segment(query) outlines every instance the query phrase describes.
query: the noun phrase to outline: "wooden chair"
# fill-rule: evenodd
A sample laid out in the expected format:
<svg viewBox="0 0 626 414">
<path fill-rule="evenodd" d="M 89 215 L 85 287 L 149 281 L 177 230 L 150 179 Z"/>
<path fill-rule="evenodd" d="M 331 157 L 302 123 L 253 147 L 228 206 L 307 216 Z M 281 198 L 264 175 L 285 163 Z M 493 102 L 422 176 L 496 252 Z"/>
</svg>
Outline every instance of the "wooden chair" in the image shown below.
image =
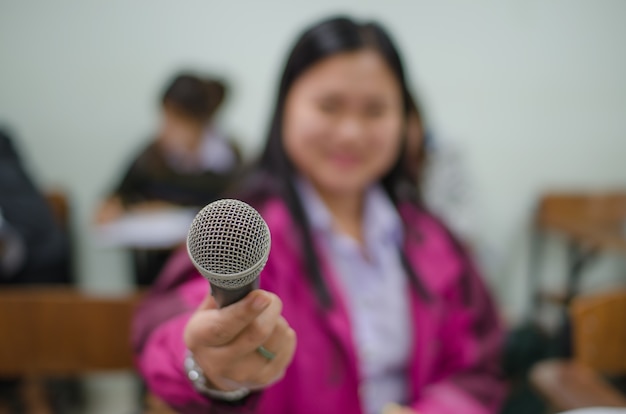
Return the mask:
<svg viewBox="0 0 626 414">
<path fill-rule="evenodd" d="M 78 375 L 109 371 L 134 370 L 132 351 L 130 345 L 131 316 L 141 294 L 131 294 L 116 296 L 90 295 L 68 287 L 48 287 L 39 286 L 3 288 L 0 292 L 0 379 L 20 378 L 21 382 L 16 395 L 27 406 L 27 412 L 51 412 L 49 397 L 43 385 L 46 378 L 74 378 Z"/>
<path fill-rule="evenodd" d="M 570 360 L 552 360 L 539 363 L 531 371 L 531 381 L 535 388 L 543 395 L 554 410 L 559 411 L 598 406 L 626 408 L 626 396 L 610 385 L 602 376 L 611 376 L 626 375 L 626 326 L 624 322 L 626 315 L 626 290 L 578 297 L 573 300 L 570 309 L 574 329 L 573 334 L 574 358 Z"/>
<path fill-rule="evenodd" d="M 535 303 L 546 301 L 566 306 L 577 293 L 583 271 L 600 253 L 615 253 L 626 255 L 626 238 L 624 234 L 624 225 L 626 221 L 626 191 L 614 191 L 612 192 L 549 192 L 540 199 L 534 216 L 530 263 L 530 280 L 536 289 L 539 284 L 537 278 L 540 272 L 545 235 L 550 233 L 560 235 L 568 250 L 567 273 L 567 285 L 562 292 L 536 292 Z"/>
<path fill-rule="evenodd" d="M 134 370 L 133 355 L 130 346 L 131 319 L 135 307 L 142 296 L 141 292 L 119 295 L 102 295 L 88 294 L 68 286 L 59 287 L 38 286 L 30 287 L 3 288 L 0 292 L 0 378 L 26 378 L 26 398 L 43 399 L 41 379 L 48 377 L 70 377 L 89 373 Z M 63 190 L 53 189 L 45 192 L 44 196 L 51 208 L 55 218 L 64 231 L 71 235 L 71 210 L 68 196 Z M 147 393 L 145 404 L 145 414 L 171 414 L 175 412 L 155 396 Z"/>
<path fill-rule="evenodd" d="M 572 193 L 562 192 L 553 192 L 547 194 L 540 200 L 535 217 L 537 226 L 543 230 L 554 231 L 585 245 L 590 248 L 596 248 L 600 247 L 609 248 L 614 247 L 619 249 L 624 246 L 623 237 L 619 237 L 626 215 L 626 192 L 620 191 L 612 192 L 576 192 Z"/>
</svg>

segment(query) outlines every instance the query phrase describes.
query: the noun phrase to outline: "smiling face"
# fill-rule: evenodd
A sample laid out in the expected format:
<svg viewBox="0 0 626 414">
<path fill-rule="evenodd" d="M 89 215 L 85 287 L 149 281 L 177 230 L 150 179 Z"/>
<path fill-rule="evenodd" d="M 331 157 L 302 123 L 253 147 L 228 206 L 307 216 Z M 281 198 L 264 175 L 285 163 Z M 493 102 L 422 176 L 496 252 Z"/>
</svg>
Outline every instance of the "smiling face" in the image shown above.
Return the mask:
<svg viewBox="0 0 626 414">
<path fill-rule="evenodd" d="M 360 51 L 336 54 L 319 62 L 303 73 L 293 84 L 286 97 L 283 122 L 283 145 L 288 156 L 300 174 L 309 179 L 320 192 L 347 195 L 359 194 L 371 184 L 380 180 L 389 170 L 397 159 L 405 122 L 401 87 L 390 68 L 377 52 L 365 49 Z"/>
</svg>

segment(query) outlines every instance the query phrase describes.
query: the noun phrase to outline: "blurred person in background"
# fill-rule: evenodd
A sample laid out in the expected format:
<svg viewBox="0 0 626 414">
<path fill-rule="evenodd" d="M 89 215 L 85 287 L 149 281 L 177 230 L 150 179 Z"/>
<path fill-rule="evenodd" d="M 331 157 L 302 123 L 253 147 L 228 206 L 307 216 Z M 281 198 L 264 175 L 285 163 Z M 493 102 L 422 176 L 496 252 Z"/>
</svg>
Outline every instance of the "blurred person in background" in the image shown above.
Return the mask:
<svg viewBox="0 0 626 414">
<path fill-rule="evenodd" d="M 450 139 L 441 138 L 430 129 L 419 102 L 412 100 L 410 107 L 407 134 L 406 163 L 413 175 L 418 178 L 419 193 L 422 198 L 423 205 L 444 222 L 453 233 L 473 255 L 480 267 L 485 270 L 487 276 L 494 275 L 502 259 L 502 252 L 495 246 L 489 243 L 481 232 L 483 218 L 480 213 L 481 200 L 468 164 L 467 153 L 463 145 Z"/>
<path fill-rule="evenodd" d="M 70 251 L 68 235 L 64 233 L 44 195 L 37 187 L 30 177 L 13 143 L 7 134 L 0 130 L 0 285 L 47 284 L 70 283 Z"/>
<path fill-rule="evenodd" d="M 231 140 L 218 129 L 214 121 L 215 115 L 226 95 L 226 86 L 220 81 L 182 72 L 175 76 L 166 87 L 161 97 L 161 124 L 154 138 L 140 153 L 128 168 L 121 181 L 99 207 L 95 217 L 96 224 L 103 225 L 113 222 L 128 213 L 151 213 L 185 207 L 200 208 L 216 199 L 231 182 L 234 172 L 241 163 L 241 157 L 238 149 Z M 144 285 L 150 284 L 171 252 L 171 248 L 164 249 L 133 249 L 137 284 Z"/>
<path fill-rule="evenodd" d="M 210 294 L 208 282 L 196 271 L 184 249 L 174 255 L 136 313 L 133 334 L 138 367 L 152 393 L 180 412 L 252 412 L 256 413 L 477 414 L 497 413 L 505 392 L 499 368 L 502 332 L 494 304 L 469 254 L 446 227 L 424 208 L 417 193 L 416 175 L 405 161 L 406 132 L 411 103 L 401 58 L 390 37 L 378 23 L 361 23 L 344 17 L 328 19 L 305 30 L 291 50 L 282 76 L 266 146 L 258 164 L 236 195 L 257 209 L 269 225 L 273 246 L 260 279 L 260 287 L 241 301 L 220 309 Z"/>
<path fill-rule="evenodd" d="M 35 184 L 22 161 L 14 143 L 6 132 L 0 130 L 0 289 L 19 286 L 54 285 L 72 283 L 69 235 L 63 231 L 43 193 Z M 46 390 L 38 380 L 23 381 L 16 378 L 0 380 L 0 413 L 46 413 L 51 412 L 49 397 Z M 72 381 L 49 384 L 62 387 L 61 392 L 80 392 Z"/>
<path fill-rule="evenodd" d="M 406 161 L 414 176 L 422 178 L 418 182 L 424 205 L 441 218 L 455 235 L 469 248 L 474 250 L 479 238 L 476 227 L 476 214 L 472 193 L 471 182 L 465 167 L 463 153 L 457 147 L 441 140 L 435 139 L 427 129 L 421 109 L 417 102 L 413 99 L 410 104 L 407 133 Z"/>
</svg>

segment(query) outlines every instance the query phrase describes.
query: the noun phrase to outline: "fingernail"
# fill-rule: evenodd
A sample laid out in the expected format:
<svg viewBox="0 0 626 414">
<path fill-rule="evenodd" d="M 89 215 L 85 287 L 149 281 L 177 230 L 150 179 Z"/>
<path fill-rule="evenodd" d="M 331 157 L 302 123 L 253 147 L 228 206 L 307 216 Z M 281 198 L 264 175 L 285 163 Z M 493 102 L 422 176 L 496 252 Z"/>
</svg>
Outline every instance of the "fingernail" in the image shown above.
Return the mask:
<svg viewBox="0 0 626 414">
<path fill-rule="evenodd" d="M 252 304 L 253 309 L 259 311 L 265 308 L 269 303 L 269 299 L 266 295 L 262 294 L 258 294 L 260 295 L 257 295 Z"/>
</svg>

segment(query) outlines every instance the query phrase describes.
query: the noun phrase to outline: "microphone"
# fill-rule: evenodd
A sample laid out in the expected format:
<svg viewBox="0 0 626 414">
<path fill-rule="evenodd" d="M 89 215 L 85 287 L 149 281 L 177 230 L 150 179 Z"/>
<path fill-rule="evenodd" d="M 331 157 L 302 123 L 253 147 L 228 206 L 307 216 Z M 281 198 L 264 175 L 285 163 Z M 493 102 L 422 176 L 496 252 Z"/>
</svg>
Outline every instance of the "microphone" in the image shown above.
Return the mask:
<svg viewBox="0 0 626 414">
<path fill-rule="evenodd" d="M 189 256 L 197 270 L 209 281 L 212 293 L 219 307 L 224 307 L 240 300 L 254 289 L 258 288 L 258 277 L 266 262 L 270 252 L 271 238 L 267 224 L 256 210 L 242 201 L 231 199 L 222 199 L 208 204 L 196 215 L 189 229 L 187 240 L 187 248 Z"/>
</svg>

